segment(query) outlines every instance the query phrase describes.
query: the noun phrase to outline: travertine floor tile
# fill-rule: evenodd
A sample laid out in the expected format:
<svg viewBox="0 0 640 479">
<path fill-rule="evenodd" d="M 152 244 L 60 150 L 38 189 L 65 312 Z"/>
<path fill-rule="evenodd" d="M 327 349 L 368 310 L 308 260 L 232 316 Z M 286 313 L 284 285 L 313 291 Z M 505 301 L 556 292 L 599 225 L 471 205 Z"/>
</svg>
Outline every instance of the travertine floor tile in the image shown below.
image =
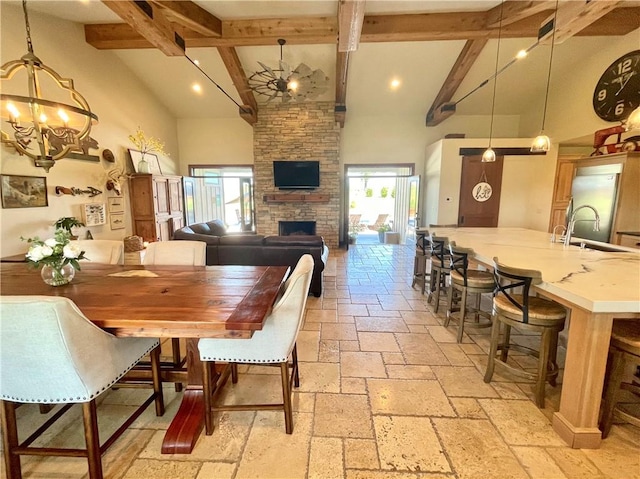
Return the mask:
<svg viewBox="0 0 640 479">
<path fill-rule="evenodd" d="M 340 346 L 340 351 L 360 351 L 360 344 L 358 341 L 352 340 L 354 341 L 348 340 L 350 341 L 340 341 L 339 348 Z"/>
<path fill-rule="evenodd" d="M 396 342 L 395 337 L 392 333 L 358 332 L 358 338 L 361 351 L 399 352 L 399 348 Z"/>
<path fill-rule="evenodd" d="M 568 479 L 603 479 L 607 477 L 591 462 L 582 450 L 575 449 L 571 449 L 567 447 L 561 447 L 559 448 L 551 447 L 546 449 L 547 453 L 551 456 L 567 478 Z M 609 476 L 610 479 L 614 479 L 615 476 Z M 622 479 L 624 478 L 615 478 Z"/>
<path fill-rule="evenodd" d="M 242 454 L 242 459 L 237 470 L 236 479 L 247 478 L 261 478 L 304 477 L 308 467 L 308 454 L 311 437 L 312 414 L 294 414 L 293 423 L 294 429 L 291 435 L 285 433 L 283 413 L 274 411 L 259 411 Z"/>
<path fill-rule="evenodd" d="M 398 295 L 378 295 L 378 297 L 380 304 L 384 310 L 402 311 L 411 311 L 412 308 L 408 301 L 403 297 Z"/>
<path fill-rule="evenodd" d="M 346 323 L 326 323 L 322 325 L 321 332 L 321 340 L 357 340 L 358 338 L 356 332 L 355 325 Z"/>
<path fill-rule="evenodd" d="M 472 398 L 450 397 L 449 399 L 458 416 L 462 418 L 475 419 L 486 419 L 487 417 L 484 411 L 476 399 Z"/>
<path fill-rule="evenodd" d="M 370 412 L 366 395 L 326 394 L 318 393 L 316 397 L 316 406 L 313 431 L 314 436 L 344 437 L 369 439 L 373 438 L 373 432 Z"/>
<path fill-rule="evenodd" d="M 235 464 L 226 463 L 218 462 L 204 462 L 196 478 L 197 479 L 232 479 L 235 472 L 236 466 Z"/>
<path fill-rule="evenodd" d="M 490 478 L 511 479 L 528 479 L 528 475 L 518 462 L 515 457 L 501 438 L 497 430 L 487 420 L 434 418 L 434 427 L 451 461 L 453 470 L 459 479 L 486 479 Z"/>
<path fill-rule="evenodd" d="M 336 310 L 324 309 L 320 310 L 310 310 L 306 312 L 305 323 L 320 322 L 326 322 L 328 323 L 337 322 L 337 314 Z"/>
<path fill-rule="evenodd" d="M 440 322 L 434 317 L 430 314 L 420 311 L 401 311 L 400 313 L 402 317 L 406 324 L 432 325 L 440 325 Z"/>
<path fill-rule="evenodd" d="M 386 371 L 380 353 L 372 352 L 341 352 L 341 375 L 344 377 L 386 377 Z"/>
<path fill-rule="evenodd" d="M 367 309 L 369 313 L 369 316 L 379 318 L 401 318 L 401 312 L 394 309 L 391 310 L 383 309 L 381 305 L 377 304 L 367 304 Z"/>
<path fill-rule="evenodd" d="M 448 396 L 457 397 L 457 396 L 466 397 L 489 397 L 487 398 L 499 397 L 490 384 L 484 383 L 483 376 L 479 373 L 475 367 L 460 367 L 454 366 L 450 367 L 442 366 L 433 366 L 432 368 L 437 378 Z"/>
<path fill-rule="evenodd" d="M 553 459 L 543 448 L 535 447 L 513 447 L 512 450 L 532 479 L 544 479 L 549 478 L 566 479 L 566 477 Z"/>
<path fill-rule="evenodd" d="M 304 392 L 331 392 L 335 393 L 340 392 L 340 368 L 339 364 L 333 363 L 315 363 L 299 362 L 300 376 L 300 386 L 297 391 Z"/>
<path fill-rule="evenodd" d="M 429 419 L 425 418 L 392 416 L 374 416 L 374 422 L 378 447 L 382 469 L 435 472 L 450 472 L 451 469 Z"/>
<path fill-rule="evenodd" d="M 322 479 L 340 479 L 344 477 L 344 467 L 343 446 L 342 439 L 317 437 L 311 439 L 311 446 L 308 473 L 308 477 Z"/>
<path fill-rule="evenodd" d="M 553 430 L 548 420 L 540 411 L 535 404 L 527 400 L 479 399 L 480 403 L 492 422 L 504 437 L 506 443 L 510 445 L 535 446 L 565 446 L 565 444 Z"/>
<path fill-rule="evenodd" d="M 364 331 L 379 332 L 408 332 L 408 328 L 402 319 L 398 318 L 380 317 L 366 317 L 356 316 L 356 328 L 358 332 Z"/>
<path fill-rule="evenodd" d="M 367 306 L 362 304 L 339 304 L 337 310 L 339 315 L 365 316 L 368 316 Z"/>
<path fill-rule="evenodd" d="M 367 383 L 371 405 L 372 414 L 407 415 L 430 416 L 455 416 L 454 412 L 438 382 L 431 380 L 370 379 L 369 379 Z"/>
<path fill-rule="evenodd" d="M 407 364 L 402 353 L 383 352 L 382 355 L 383 361 L 385 365 L 402 365 Z"/>
<path fill-rule="evenodd" d="M 363 439 L 344 439 L 345 452 L 345 468 L 364 469 L 378 469 L 380 466 L 378 458 L 377 446 L 376 441 Z"/>
<path fill-rule="evenodd" d="M 320 336 L 318 331 L 303 331 L 305 330 L 299 332 L 296 344 L 297 342 L 298 361 L 318 361 L 319 347 Z"/>
<path fill-rule="evenodd" d="M 196 478 L 201 465 L 196 462 L 161 461 L 145 459 L 137 459 L 127 471 L 122 479 L 147 479 L 151 478 L 158 479 L 174 479 L 178 478 L 185 479 L 189 479 Z"/>
<path fill-rule="evenodd" d="M 437 379 L 430 366 L 389 364 L 386 359 L 386 357 L 383 357 L 389 378 L 400 379 Z"/>
<path fill-rule="evenodd" d="M 341 392 L 347 394 L 367 394 L 366 386 L 366 382 L 364 378 L 341 378 Z"/>
<path fill-rule="evenodd" d="M 602 471 L 607 471 L 608 477 L 623 479 L 640 479 L 640 448 L 635 447 L 636 454 L 630 456 L 628 452 L 634 448 L 633 443 L 628 441 L 625 437 L 616 430 L 611 432 L 607 438 L 602 443 L 600 449 L 585 449 L 583 451 L 587 458 L 592 462 Z M 625 426 L 632 429 L 638 434 L 640 434 L 640 430 L 630 425 Z"/>
<path fill-rule="evenodd" d="M 435 365 L 450 365 L 450 363 L 433 339 L 427 334 L 396 334 L 397 341 L 408 364 Z"/>
<path fill-rule="evenodd" d="M 453 366 L 473 366 L 472 362 L 457 343 L 452 344 L 450 343 L 438 343 L 439 348 L 444 354 L 451 364 Z"/>
<path fill-rule="evenodd" d="M 382 471 L 369 471 L 347 470 L 346 479 L 451 479 L 452 476 L 447 474 L 433 473 L 422 473 L 420 474 L 408 472 Z"/>
<path fill-rule="evenodd" d="M 338 363 L 340 360 L 340 346 L 339 341 L 335 340 L 320 340 L 318 360 L 321 362 L 329 362 Z"/>
</svg>

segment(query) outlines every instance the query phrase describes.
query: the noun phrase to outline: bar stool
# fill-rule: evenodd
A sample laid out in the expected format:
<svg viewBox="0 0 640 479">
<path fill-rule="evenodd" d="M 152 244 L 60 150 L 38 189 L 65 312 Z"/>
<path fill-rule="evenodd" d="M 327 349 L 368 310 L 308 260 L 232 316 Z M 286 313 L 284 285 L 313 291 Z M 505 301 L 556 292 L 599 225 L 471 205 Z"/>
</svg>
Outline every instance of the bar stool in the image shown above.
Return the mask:
<svg viewBox="0 0 640 479">
<path fill-rule="evenodd" d="M 611 428 L 614 414 L 636 426 L 640 427 L 640 418 L 631 415 L 617 406 L 621 401 L 621 390 L 627 390 L 640 396 L 640 382 L 623 382 L 625 372 L 630 364 L 636 365 L 640 364 L 640 323 L 633 320 L 615 320 L 613 327 L 609 351 L 610 355 L 610 370 L 609 377 L 605 385 L 605 392 L 602 407 L 602 415 L 600 423 L 603 438 L 607 437 Z"/>
<path fill-rule="evenodd" d="M 469 327 L 480 328 L 492 327 L 491 313 L 480 310 L 481 295 L 487 293 L 493 293 L 496 284 L 492 272 L 475 269 L 469 269 L 469 259 L 474 257 L 473 249 L 460 247 L 450 242 L 449 246 L 451 270 L 450 275 L 450 284 L 448 292 L 447 311 L 443 327 L 448 327 L 454 312 L 459 311 L 457 338 L 458 343 L 462 342 L 465 324 L 468 323 Z M 468 308 L 467 303 L 467 295 L 476 295 L 476 308 Z M 466 319 L 467 313 L 473 313 L 473 318 Z M 459 308 L 454 308 L 454 303 L 459 303 Z M 483 322 L 479 319 L 483 317 Z"/>
<path fill-rule="evenodd" d="M 434 312 L 437 313 L 439 308 L 440 296 L 441 290 L 446 289 L 446 280 L 450 272 L 450 261 L 448 249 L 448 237 L 439 237 L 431 233 L 429 236 L 431 250 L 430 290 L 428 298 L 429 304 L 434 297 Z"/>
<path fill-rule="evenodd" d="M 487 384 L 491 381 L 496 361 L 515 375 L 535 382 L 534 390 L 536 406 L 544 408 L 545 384 L 547 380 L 555 387 L 558 373 L 558 367 L 556 361 L 558 334 L 564 327 L 566 312 L 565 308 L 556 302 L 537 297 L 529 297 L 529 291 L 531 286 L 542 282 L 540 271 L 514 268 L 499 263 L 498 258 L 494 257 L 494 273 L 496 284 L 495 294 L 493 300 L 493 321 L 490 344 L 490 349 L 486 373 L 484 379 Z M 538 358 L 537 373 L 530 373 L 506 363 L 509 349 L 520 351 Z M 541 336 L 539 351 L 515 344 L 510 344 L 510 334 L 512 325 L 522 331 L 540 332 Z M 504 324 L 504 340 L 502 344 L 499 343 L 501 324 Z M 522 294 L 514 294 L 513 290 L 522 286 Z M 497 350 L 501 351 L 500 359 L 496 358 Z"/>
<path fill-rule="evenodd" d="M 416 243 L 413 274 L 412 289 L 416 283 L 421 285 L 421 293 L 424 295 L 428 278 L 430 275 L 430 271 L 427 267 L 427 263 L 430 257 L 430 247 L 428 238 L 429 234 L 428 230 L 424 229 L 416 229 Z"/>
</svg>

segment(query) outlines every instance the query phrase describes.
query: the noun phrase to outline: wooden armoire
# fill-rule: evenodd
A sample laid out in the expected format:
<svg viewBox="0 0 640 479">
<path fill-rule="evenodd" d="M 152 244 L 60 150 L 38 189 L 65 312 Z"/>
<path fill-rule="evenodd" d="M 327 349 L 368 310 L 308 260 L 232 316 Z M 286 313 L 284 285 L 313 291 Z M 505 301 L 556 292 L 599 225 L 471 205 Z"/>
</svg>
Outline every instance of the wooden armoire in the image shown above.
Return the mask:
<svg viewBox="0 0 640 479">
<path fill-rule="evenodd" d="M 132 216 L 133 234 L 140 236 L 146 241 L 167 241 L 171 239 L 174 231 L 184 226 L 184 205 L 182 181 L 182 176 L 142 174 L 133 174 L 130 180 L 130 197 Z"/>
</svg>

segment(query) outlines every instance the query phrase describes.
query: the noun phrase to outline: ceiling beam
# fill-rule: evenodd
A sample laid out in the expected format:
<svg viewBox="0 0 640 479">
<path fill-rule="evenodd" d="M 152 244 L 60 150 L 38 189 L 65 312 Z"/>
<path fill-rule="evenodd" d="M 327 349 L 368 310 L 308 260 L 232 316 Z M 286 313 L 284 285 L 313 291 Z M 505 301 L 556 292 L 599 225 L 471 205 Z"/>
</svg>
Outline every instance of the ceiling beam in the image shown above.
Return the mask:
<svg viewBox="0 0 640 479">
<path fill-rule="evenodd" d="M 541 12 L 550 10 L 553 11 L 555 7 L 555 0 L 534 1 L 508 0 L 502 5 L 498 5 L 487 12 L 487 28 L 499 28 L 500 25 L 505 26 L 518 22 Z"/>
<path fill-rule="evenodd" d="M 356 51 L 358 47 L 364 19 L 365 0 L 340 0 L 338 7 L 338 26 L 339 30 L 338 39 L 338 52 L 345 52 Z"/>
<path fill-rule="evenodd" d="M 553 35 L 555 44 L 561 43 L 583 30 L 616 8 L 621 0 L 589 0 L 571 1 L 563 0 L 558 3 L 558 10 L 546 18 L 542 25 L 547 25 L 555 19 L 555 35 L 553 29 L 540 38 L 540 42 L 545 42 Z"/>
<path fill-rule="evenodd" d="M 166 16 L 170 19 L 196 32 L 206 35 L 217 37 L 222 36 L 222 24 L 221 20 L 191 1 L 166 1 L 154 0 L 154 3 L 164 8 Z"/>
<path fill-rule="evenodd" d="M 344 123 L 346 118 L 346 97 L 347 85 L 348 69 L 350 57 L 350 52 L 344 52 L 336 51 L 336 91 L 335 100 L 336 106 L 335 110 L 336 120 L 340 124 L 340 128 L 344 127 Z"/>
<path fill-rule="evenodd" d="M 288 44 L 319 44 L 336 43 L 338 34 L 337 18 L 316 17 L 310 18 L 239 20 L 222 22 L 222 37 L 207 36 L 188 30 L 183 31 L 187 47 L 253 46 L 276 44 L 278 38 L 285 38 Z M 365 16 L 360 42 L 452 40 L 465 40 L 477 38 L 497 38 L 498 29 L 486 29 L 485 24 L 487 12 L 452 13 L 408 15 L 387 15 Z M 127 24 L 95 24 L 85 26 L 85 36 L 88 43 L 99 49 L 128 49 L 151 48 L 155 46 Z M 578 36 L 617 36 L 626 34 L 638 28 L 640 16 L 640 7 L 622 7 L 614 10 L 577 33 Z M 502 38 L 537 38 L 539 28 L 547 15 L 543 12 L 506 26 L 502 31 Z M 116 4 L 126 2 L 111 1 Z"/>
<path fill-rule="evenodd" d="M 468 40 L 463 48 L 435 99 L 427 115 L 426 126 L 435 126 L 447 118 L 455 113 L 455 104 L 451 106 L 450 101 L 474 63 L 487 43 L 488 39 L 480 39 Z"/>
<path fill-rule="evenodd" d="M 185 56 L 185 46 L 183 38 L 178 34 L 164 15 L 161 8 L 154 4 L 144 1 L 124 1 L 104 0 L 101 2 L 123 19 L 129 26 L 133 28 L 150 43 L 168 56 Z"/>
<path fill-rule="evenodd" d="M 257 120 L 258 105 L 254 95 L 249 85 L 248 80 L 245 74 L 235 48 L 231 47 L 218 47 L 217 49 L 223 62 L 224 63 L 244 106 L 250 107 L 251 114 L 241 111 L 241 117 L 251 124 L 254 124 Z"/>
</svg>

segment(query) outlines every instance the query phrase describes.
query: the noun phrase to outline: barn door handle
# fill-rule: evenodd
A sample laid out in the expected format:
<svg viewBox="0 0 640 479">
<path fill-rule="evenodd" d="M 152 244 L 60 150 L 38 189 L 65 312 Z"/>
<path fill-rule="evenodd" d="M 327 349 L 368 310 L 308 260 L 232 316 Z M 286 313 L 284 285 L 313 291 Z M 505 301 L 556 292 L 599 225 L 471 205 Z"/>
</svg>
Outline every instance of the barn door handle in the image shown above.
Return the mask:
<svg viewBox="0 0 640 479">
<path fill-rule="evenodd" d="M 460 223 L 461 225 L 464 224 L 464 216 L 461 216 L 460 219 Z"/>
</svg>

